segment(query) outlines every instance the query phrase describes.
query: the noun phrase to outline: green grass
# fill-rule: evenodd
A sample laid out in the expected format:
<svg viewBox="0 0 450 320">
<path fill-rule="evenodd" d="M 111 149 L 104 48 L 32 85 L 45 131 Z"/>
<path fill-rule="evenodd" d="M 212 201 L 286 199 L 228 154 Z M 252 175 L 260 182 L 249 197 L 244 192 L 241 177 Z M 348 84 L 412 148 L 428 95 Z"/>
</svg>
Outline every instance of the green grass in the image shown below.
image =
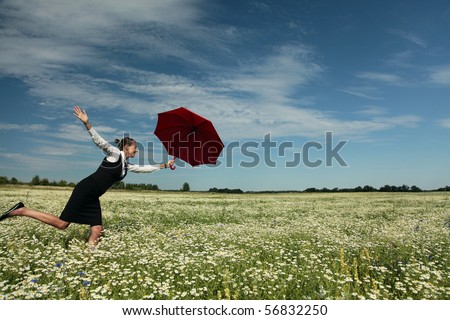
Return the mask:
<svg viewBox="0 0 450 320">
<path fill-rule="evenodd" d="M 97 250 L 86 249 L 87 226 L 72 225 L 65 231 L 60 231 L 27 218 L 11 218 L 0 223 L 0 297 L 7 299 L 449 299 L 450 202 L 448 193 L 426 193 L 270 194 L 225 195 L 202 193 L 132 192 L 108 191 L 101 199 L 104 216 L 105 234 Z M 21 199 L 31 208 L 57 214 L 63 209 L 71 191 L 66 189 L 0 188 L 0 207 L 6 209 Z"/>
</svg>

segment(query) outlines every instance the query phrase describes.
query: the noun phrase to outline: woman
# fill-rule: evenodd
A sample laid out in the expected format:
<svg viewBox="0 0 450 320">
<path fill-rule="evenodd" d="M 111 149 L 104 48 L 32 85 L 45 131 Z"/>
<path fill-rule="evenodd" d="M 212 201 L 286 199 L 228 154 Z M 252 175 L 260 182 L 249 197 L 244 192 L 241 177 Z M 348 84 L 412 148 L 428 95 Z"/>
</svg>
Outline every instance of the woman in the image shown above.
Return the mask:
<svg viewBox="0 0 450 320">
<path fill-rule="evenodd" d="M 128 159 L 136 156 L 137 150 L 136 141 L 128 137 L 121 140 L 116 140 L 118 147 L 112 146 L 98 134 L 89 122 L 86 112 L 78 106 L 74 106 L 74 115 L 83 122 L 94 142 L 98 147 L 105 151 L 107 155 L 103 160 L 97 171 L 84 179 L 77 184 L 60 217 L 51 214 L 38 211 L 26 207 L 20 202 L 0 216 L 0 221 L 11 216 L 25 216 L 33 218 L 62 230 L 66 229 L 72 222 L 75 223 L 90 225 L 90 232 L 88 244 L 95 247 L 99 240 L 103 228 L 101 210 L 99 199 L 114 183 L 123 179 L 126 175 L 128 171 L 139 173 L 151 173 L 163 168 L 168 168 L 173 164 L 173 160 L 168 161 L 168 163 L 157 166 L 146 165 L 142 166 L 134 165 L 127 162 Z"/>
</svg>

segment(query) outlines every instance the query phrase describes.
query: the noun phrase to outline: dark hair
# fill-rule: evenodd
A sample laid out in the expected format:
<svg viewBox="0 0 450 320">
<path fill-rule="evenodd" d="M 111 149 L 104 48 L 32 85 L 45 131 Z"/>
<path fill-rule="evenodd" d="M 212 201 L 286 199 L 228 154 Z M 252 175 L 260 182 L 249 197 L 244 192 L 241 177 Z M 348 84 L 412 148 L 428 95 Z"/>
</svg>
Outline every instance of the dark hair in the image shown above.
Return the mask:
<svg viewBox="0 0 450 320">
<path fill-rule="evenodd" d="M 129 137 L 125 137 L 122 139 L 115 139 L 115 143 L 116 143 L 119 149 L 120 150 L 122 151 L 124 146 L 130 146 L 137 143 L 136 142 L 134 139 L 133 139 Z"/>
</svg>

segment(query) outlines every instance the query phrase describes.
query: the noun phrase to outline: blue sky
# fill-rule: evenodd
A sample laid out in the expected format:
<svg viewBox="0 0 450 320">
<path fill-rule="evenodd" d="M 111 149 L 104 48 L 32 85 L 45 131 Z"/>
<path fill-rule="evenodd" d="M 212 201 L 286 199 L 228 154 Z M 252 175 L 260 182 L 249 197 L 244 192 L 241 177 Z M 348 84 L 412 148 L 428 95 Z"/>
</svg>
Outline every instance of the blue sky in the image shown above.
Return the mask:
<svg viewBox="0 0 450 320">
<path fill-rule="evenodd" d="M 54 180 L 78 181 L 95 170 L 103 156 L 90 140 L 83 126 L 72 114 L 72 107 L 77 104 L 85 108 L 93 125 L 104 138 L 111 141 L 126 132 L 146 146 L 141 152 L 145 161 L 163 159 L 162 146 L 153 134 L 158 112 L 184 106 L 212 120 L 226 146 L 251 142 L 259 144 L 243 153 L 239 148 L 224 150 L 219 167 L 179 167 L 174 171 L 166 170 L 150 175 L 129 174 L 125 182 L 155 184 L 164 189 L 178 189 L 187 181 L 193 190 L 207 190 L 212 187 L 251 190 L 302 190 L 309 187 L 324 188 L 413 184 L 425 189 L 450 185 L 450 41 L 450 4 L 447 0 L 415 1 L 207 1 L 194 0 L 126 1 L 106 0 L 102 1 L 6 0 L 0 2 L 0 135 L 0 174 L 29 182 L 35 174 Z M 338 152 L 348 166 L 341 166 L 334 158 L 330 167 L 325 165 L 325 149 L 309 148 L 308 160 L 323 160 L 323 164 L 312 169 L 301 162 L 293 167 L 285 167 L 298 153 L 304 160 L 303 147 L 311 142 L 324 144 L 326 132 L 333 132 L 332 148 L 342 141 L 348 141 Z M 261 143 L 269 132 L 277 147 L 284 142 L 292 143 L 282 154 L 279 149 L 263 150 Z M 241 166 L 265 155 L 276 164 L 273 168 L 262 162 L 251 168 Z"/>
</svg>

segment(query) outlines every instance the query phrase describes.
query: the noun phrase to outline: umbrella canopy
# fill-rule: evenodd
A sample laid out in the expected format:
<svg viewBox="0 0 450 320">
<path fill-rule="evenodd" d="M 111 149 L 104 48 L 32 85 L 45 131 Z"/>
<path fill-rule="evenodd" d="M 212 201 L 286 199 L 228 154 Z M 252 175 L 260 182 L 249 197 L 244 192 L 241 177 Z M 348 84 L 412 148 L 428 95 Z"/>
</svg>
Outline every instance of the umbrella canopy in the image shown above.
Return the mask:
<svg viewBox="0 0 450 320">
<path fill-rule="evenodd" d="M 159 138 L 169 154 L 181 159 L 193 166 L 204 164 L 216 164 L 218 158 L 224 146 L 211 121 L 183 107 L 164 112 L 158 114 L 158 121 L 154 133 Z"/>
</svg>

